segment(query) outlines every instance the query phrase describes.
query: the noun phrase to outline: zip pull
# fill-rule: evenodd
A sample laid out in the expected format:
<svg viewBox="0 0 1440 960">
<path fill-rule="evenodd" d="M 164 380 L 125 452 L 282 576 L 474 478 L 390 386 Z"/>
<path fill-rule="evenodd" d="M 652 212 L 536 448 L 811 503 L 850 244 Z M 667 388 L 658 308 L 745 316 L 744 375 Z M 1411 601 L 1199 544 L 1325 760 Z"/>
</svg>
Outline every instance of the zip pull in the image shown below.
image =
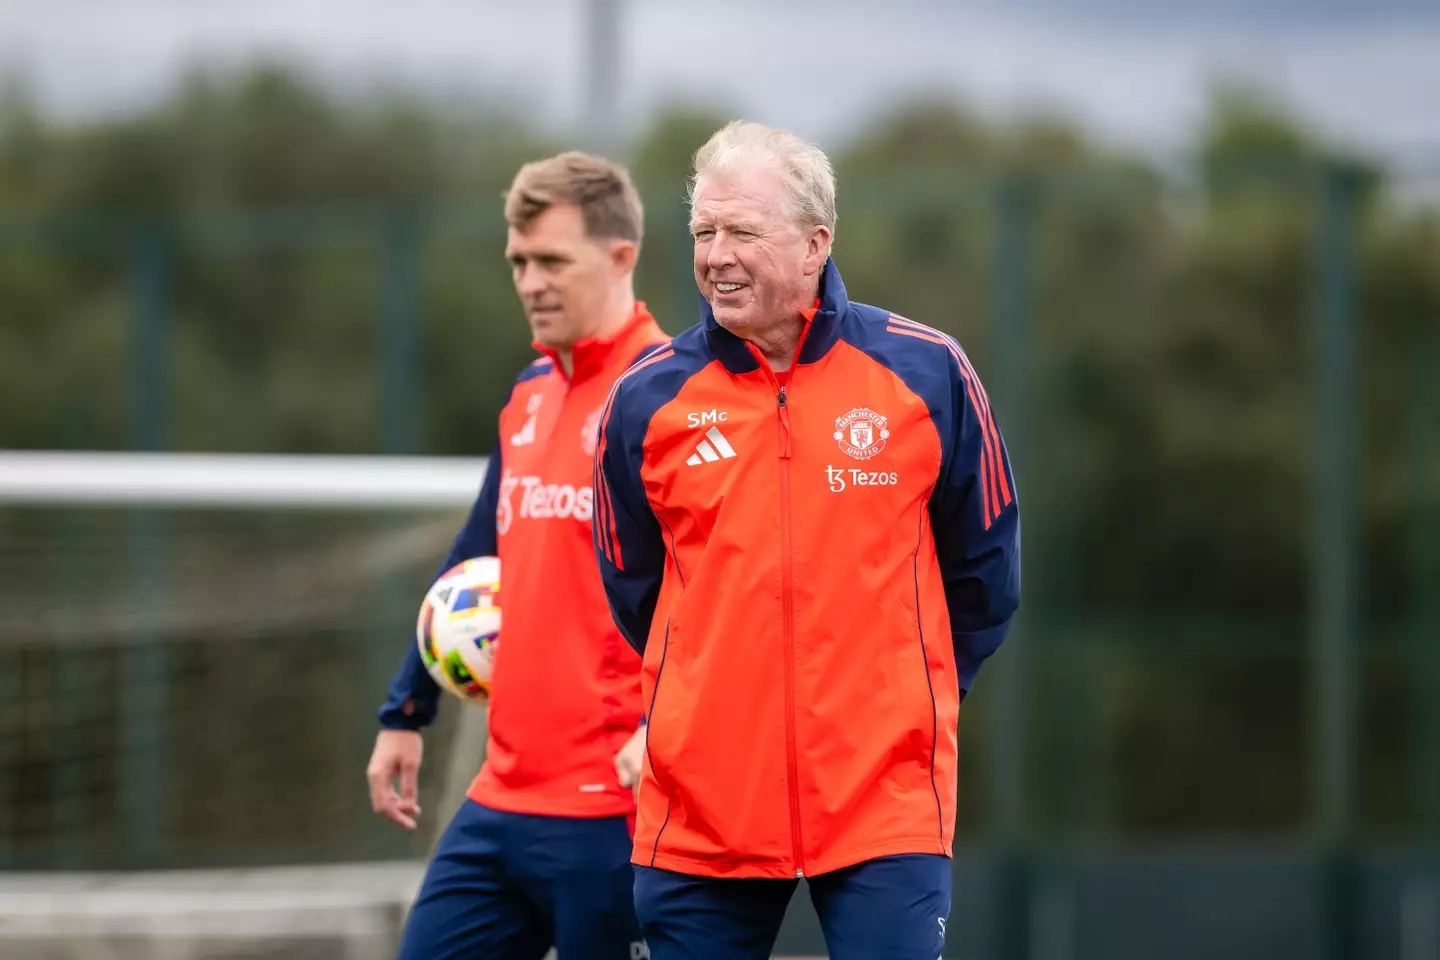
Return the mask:
<svg viewBox="0 0 1440 960">
<path fill-rule="evenodd" d="M 785 460 L 792 457 L 791 435 L 788 412 L 786 390 L 785 386 L 781 386 L 778 395 L 778 411 L 780 419 L 781 440 L 780 445 L 780 457 Z"/>
</svg>

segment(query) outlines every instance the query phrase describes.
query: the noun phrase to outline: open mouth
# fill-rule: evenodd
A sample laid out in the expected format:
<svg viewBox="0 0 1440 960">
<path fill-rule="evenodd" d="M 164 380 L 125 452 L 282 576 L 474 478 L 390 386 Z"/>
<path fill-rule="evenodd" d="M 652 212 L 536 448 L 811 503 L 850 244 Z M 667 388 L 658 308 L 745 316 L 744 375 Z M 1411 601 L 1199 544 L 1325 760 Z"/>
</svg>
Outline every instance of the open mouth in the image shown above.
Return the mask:
<svg viewBox="0 0 1440 960">
<path fill-rule="evenodd" d="M 728 294 L 736 292 L 743 288 L 744 284 L 734 283 L 716 283 L 715 288 L 718 293 L 724 294 Z"/>
</svg>

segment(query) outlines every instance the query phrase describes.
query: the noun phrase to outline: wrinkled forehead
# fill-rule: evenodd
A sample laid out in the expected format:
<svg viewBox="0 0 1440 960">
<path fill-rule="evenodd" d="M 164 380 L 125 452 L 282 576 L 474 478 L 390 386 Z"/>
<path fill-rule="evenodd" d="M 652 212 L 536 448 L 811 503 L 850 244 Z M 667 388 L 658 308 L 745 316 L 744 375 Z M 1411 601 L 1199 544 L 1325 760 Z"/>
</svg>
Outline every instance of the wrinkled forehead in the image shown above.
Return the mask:
<svg viewBox="0 0 1440 960">
<path fill-rule="evenodd" d="M 696 184 L 692 209 L 692 222 L 719 223 L 734 221 L 769 223 L 787 220 L 789 216 L 788 194 L 778 173 L 772 170 L 753 169 L 744 171 L 707 173 L 701 176 Z"/>
</svg>

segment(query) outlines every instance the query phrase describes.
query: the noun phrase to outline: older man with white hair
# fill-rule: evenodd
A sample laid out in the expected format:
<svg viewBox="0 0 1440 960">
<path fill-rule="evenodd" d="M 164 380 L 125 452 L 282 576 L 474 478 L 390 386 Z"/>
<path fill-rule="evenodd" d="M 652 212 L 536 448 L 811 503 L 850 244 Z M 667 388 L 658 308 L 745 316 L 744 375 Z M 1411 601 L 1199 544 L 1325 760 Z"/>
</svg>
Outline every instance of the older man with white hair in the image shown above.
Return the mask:
<svg viewBox="0 0 1440 960">
<path fill-rule="evenodd" d="M 610 607 L 623 636 L 643 655 L 642 692 L 649 725 L 633 855 L 636 905 L 653 960 L 767 958 L 799 877 L 806 877 L 832 958 L 933 959 L 941 952 L 949 909 L 960 702 L 1005 634 L 1019 596 L 1019 519 L 1009 458 L 988 399 L 965 353 L 949 335 L 884 310 L 850 301 L 830 253 L 836 225 L 834 173 L 822 150 L 785 131 L 737 121 L 720 130 L 696 154 L 691 202 L 695 276 L 704 299 L 702 321 L 634 365 L 617 381 L 602 417 L 596 453 L 595 543 Z"/>
</svg>

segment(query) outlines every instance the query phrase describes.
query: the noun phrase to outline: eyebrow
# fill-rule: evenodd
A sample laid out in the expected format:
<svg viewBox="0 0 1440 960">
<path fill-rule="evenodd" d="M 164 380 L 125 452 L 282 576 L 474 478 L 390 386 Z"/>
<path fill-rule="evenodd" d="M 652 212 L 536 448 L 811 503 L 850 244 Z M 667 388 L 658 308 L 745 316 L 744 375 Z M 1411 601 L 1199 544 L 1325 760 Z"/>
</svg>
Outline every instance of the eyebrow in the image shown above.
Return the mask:
<svg viewBox="0 0 1440 960">
<path fill-rule="evenodd" d="M 570 259 L 568 255 L 559 252 L 548 250 L 525 252 L 507 250 L 505 254 L 506 261 L 513 263 L 528 260 L 543 260 L 566 261 Z"/>
<path fill-rule="evenodd" d="M 753 233 L 760 233 L 759 223 L 743 218 L 737 218 L 693 217 L 690 223 L 690 228 L 692 233 L 702 226 L 713 229 L 718 225 L 723 225 L 727 230 Z"/>
</svg>

